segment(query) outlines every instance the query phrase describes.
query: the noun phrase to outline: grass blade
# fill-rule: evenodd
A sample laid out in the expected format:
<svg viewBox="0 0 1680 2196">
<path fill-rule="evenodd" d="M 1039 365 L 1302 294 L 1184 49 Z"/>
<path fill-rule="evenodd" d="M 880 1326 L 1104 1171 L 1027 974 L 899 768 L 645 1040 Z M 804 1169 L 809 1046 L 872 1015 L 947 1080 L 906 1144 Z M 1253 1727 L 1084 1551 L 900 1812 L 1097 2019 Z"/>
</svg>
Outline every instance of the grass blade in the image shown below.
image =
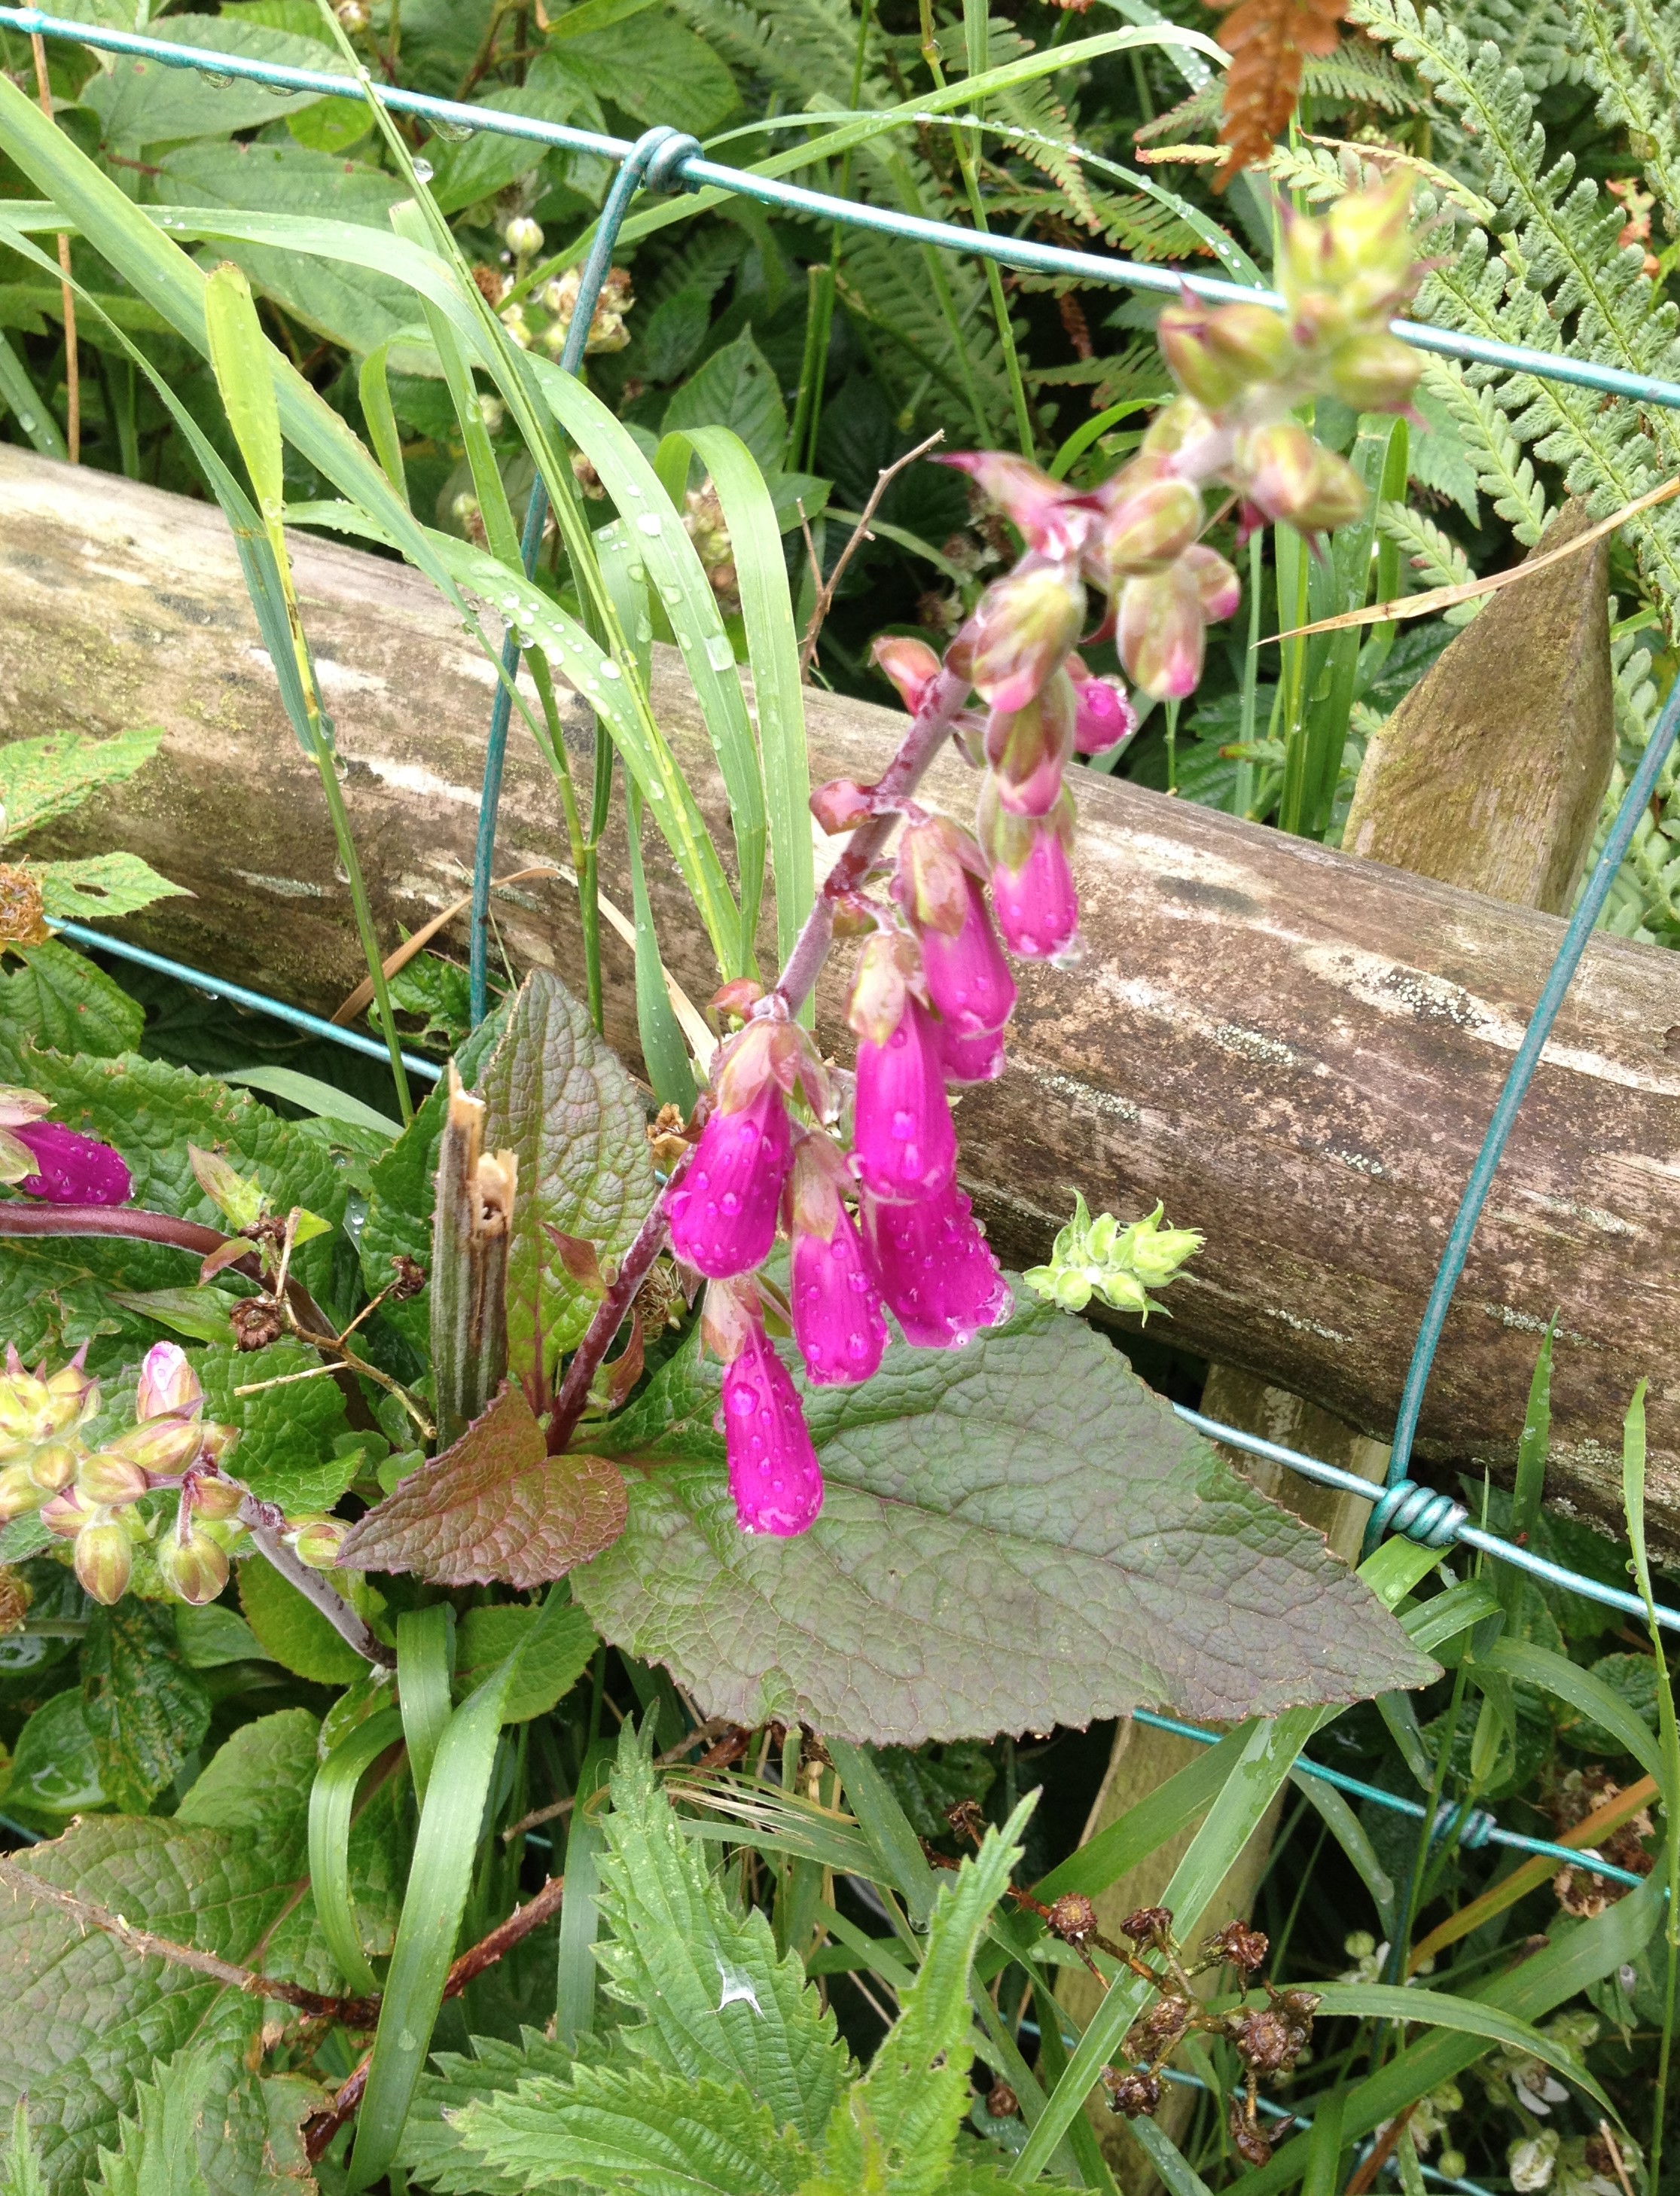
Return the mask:
<svg viewBox="0 0 1680 2196">
<path fill-rule="evenodd" d="M 395 1709 L 386 1709 L 352 1729 L 328 1755 L 317 1771 L 310 1792 L 308 1829 L 309 1878 L 317 1917 L 329 1951 L 350 1990 L 371 1995 L 378 1989 L 378 1980 L 360 1939 L 349 1882 L 349 1838 L 355 1797 L 361 1778 L 378 1756 L 403 1737 L 403 1721 Z"/>
<path fill-rule="evenodd" d="M 451 1689 L 456 1656 L 455 1611 L 447 1603 L 440 1603 L 422 1609 L 405 1611 L 397 1619 L 397 1669 L 401 1720 L 418 1803 L 424 1805 L 437 1749 L 452 1711 Z"/>
</svg>

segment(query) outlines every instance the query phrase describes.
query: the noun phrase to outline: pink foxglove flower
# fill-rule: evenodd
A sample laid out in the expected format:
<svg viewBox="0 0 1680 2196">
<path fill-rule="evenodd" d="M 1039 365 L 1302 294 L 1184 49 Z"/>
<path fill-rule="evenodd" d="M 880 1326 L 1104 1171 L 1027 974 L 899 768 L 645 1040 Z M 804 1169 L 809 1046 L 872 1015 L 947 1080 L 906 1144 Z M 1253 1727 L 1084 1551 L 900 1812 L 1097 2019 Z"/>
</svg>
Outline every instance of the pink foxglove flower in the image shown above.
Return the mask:
<svg viewBox="0 0 1680 2196">
<path fill-rule="evenodd" d="M 26 1148 L 33 1158 L 36 1170 L 17 1181 L 15 1186 L 23 1194 L 57 1204 L 121 1205 L 130 1198 L 133 1187 L 129 1170 L 120 1155 L 109 1146 L 51 1121 L 37 1121 L 10 1128 L 7 1133 Z"/>
<path fill-rule="evenodd" d="M 938 1194 L 906 1205 L 866 1201 L 865 1216 L 869 1247 L 886 1299 L 909 1344 L 921 1348 L 955 1348 L 1008 1316 L 1013 1304 L 1011 1292 L 972 1214 L 970 1202 L 952 1182 Z"/>
<path fill-rule="evenodd" d="M 670 1199 L 671 1242 L 676 1257 L 709 1278 L 725 1278 L 749 1271 L 762 1263 L 773 1245 L 782 1188 L 791 1158 L 791 1131 L 782 1094 L 773 1080 L 767 1079 L 754 1097 L 737 1112 L 714 1112 L 706 1125 L 687 1174 Z"/>
<path fill-rule="evenodd" d="M 940 1057 L 947 1081 L 961 1084 L 973 1084 L 995 1080 L 1003 1073 L 1007 1060 L 1004 1031 L 984 1031 L 967 1035 L 955 1031 L 950 1024 L 942 1020 L 937 1026 Z"/>
<path fill-rule="evenodd" d="M 865 1036 L 858 1043 L 852 1166 L 858 1179 L 877 1199 L 907 1199 L 925 1197 L 950 1183 L 955 1168 L 956 1139 L 945 1086 L 936 1023 L 928 1010 L 907 993 L 895 1026 L 881 1042 Z"/>
<path fill-rule="evenodd" d="M 725 1360 L 718 1424 L 725 1437 L 730 1482 L 740 1528 L 745 1533 L 790 1537 L 807 1530 L 821 1511 L 824 1494 L 821 1470 L 792 1378 L 766 1336 L 754 1291 L 736 1291 L 726 1285 L 708 1289 L 702 1325 L 706 1341 Z"/>
<path fill-rule="evenodd" d="M 1055 813 L 1042 819 L 1013 816 L 983 793 L 979 835 L 991 860 L 992 904 L 999 929 L 1008 950 L 1024 959 L 1052 960 L 1069 951 L 1077 934 L 1079 906 L 1066 852 L 1074 829 L 1071 797 L 1065 794 Z"/>
<path fill-rule="evenodd" d="M 794 1333 L 812 1384 L 854 1384 L 871 1378 L 880 1364 L 887 1338 L 880 1296 L 855 1225 L 838 1192 L 846 1177 L 844 1160 L 827 1138 L 808 1135 L 796 1151 L 789 1193 L 790 1294 Z"/>
<path fill-rule="evenodd" d="M 1017 991 L 992 925 L 980 879 L 986 865 L 975 841 L 944 818 L 933 817 L 905 827 L 892 887 L 895 898 L 916 931 L 928 998 L 940 1017 L 943 1037 L 967 1037 L 1002 1030 L 1014 1008 Z"/>
<path fill-rule="evenodd" d="M 1077 754 L 1089 757 L 1107 753 L 1135 734 L 1140 719 L 1129 697 L 1117 681 L 1092 674 L 1077 655 L 1070 656 L 1065 667 L 1075 691 L 1074 748 Z"/>
</svg>

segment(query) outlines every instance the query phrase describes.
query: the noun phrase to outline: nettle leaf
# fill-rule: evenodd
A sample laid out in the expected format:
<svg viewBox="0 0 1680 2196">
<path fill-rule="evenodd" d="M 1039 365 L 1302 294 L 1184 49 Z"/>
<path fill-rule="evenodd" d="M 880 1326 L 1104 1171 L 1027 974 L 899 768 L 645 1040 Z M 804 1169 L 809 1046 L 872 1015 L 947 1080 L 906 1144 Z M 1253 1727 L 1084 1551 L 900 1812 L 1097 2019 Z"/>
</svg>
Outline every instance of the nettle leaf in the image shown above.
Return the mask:
<svg viewBox="0 0 1680 2196">
<path fill-rule="evenodd" d="M 213 2196 L 257 2196 L 305 2172 L 296 2128 L 309 2093 L 297 2083 L 266 2084 L 246 2064 L 265 2015 L 260 2002 L 181 1967 L 133 1956 L 105 1933 L 20 1893 L 0 1900 L 0 1969 L 9 1983 L 0 2005 L 0 2111 L 26 2093 L 49 2187 L 69 2194 L 97 2176 L 99 2150 L 119 2148 L 121 2115 L 136 2111 L 136 2088 L 192 2046 L 216 2046 L 202 2084 L 199 2165 Z M 58 1839 L 12 1856 L 12 1864 L 177 1942 L 308 1982 L 277 1923 L 303 1902 L 308 1793 L 315 1769 L 315 1719 L 295 1709 L 245 1725 L 216 1756 L 173 1817 L 90 1816 Z"/>
<path fill-rule="evenodd" d="M 147 726 L 96 739 L 71 730 L 0 746 L 0 836 L 9 841 L 76 808 L 100 785 L 118 783 L 132 776 L 155 754 L 165 734 L 161 726 Z"/>
<path fill-rule="evenodd" d="M 675 19 L 669 9 L 654 7 L 551 42 L 549 50 L 566 73 L 646 124 L 661 121 L 704 139 L 736 110 L 739 100 L 730 72 L 707 43 Z"/>
<path fill-rule="evenodd" d="M 937 1354 L 895 1347 L 866 1387 L 813 1392 L 805 1404 L 828 1484 L 823 1511 L 810 1532 L 789 1540 L 740 1534 L 713 1424 L 717 1380 L 691 1344 L 661 1367 L 641 1397 L 593 1440 L 623 1462 L 630 1496 L 626 1530 L 613 1548 L 574 1575 L 574 1590 L 608 1640 L 668 1667 L 707 1711 L 744 1725 L 800 1719 L 834 1736 L 902 1745 L 1094 1720 L 1148 1706 L 1221 1720 L 1421 1685 L 1435 1673 L 1362 1583 L 1311 1532 L 1251 1488 L 1180 1423 L 1100 1335 L 1042 1305 L 957 1351 Z"/>
<path fill-rule="evenodd" d="M 707 1866 L 701 1846 L 686 1835 L 654 1773 L 646 1744 L 626 1726 L 621 1738 L 605 1826 L 607 1848 L 599 1859 L 601 1912 L 613 1934 L 596 1952 L 613 1997 L 642 2011 L 643 2021 L 621 2031 L 629 2046 L 653 2065 L 688 2081 L 742 2086 L 769 2108 L 776 2124 L 812 2142 L 819 2139 L 852 2071 L 848 2053 L 794 1953 L 778 1957 L 766 1916 L 756 1909 L 739 1914 Z"/>
<path fill-rule="evenodd" d="M 210 1697 L 181 1657 L 171 1608 L 130 1596 L 113 1608 L 93 1609 L 82 1654 L 82 1698 L 107 1796 L 118 1808 L 141 1813 L 173 1778 L 207 1733 L 211 1712 Z"/>
<path fill-rule="evenodd" d="M 98 70 L 82 90 L 81 102 L 100 116 L 107 144 L 120 150 L 195 137 L 222 137 L 234 130 L 257 127 L 308 107 L 324 95 L 317 93 L 276 94 L 249 79 L 214 85 L 196 72 L 119 56 L 108 70 Z M 335 71 L 343 66 L 335 55 L 325 55 L 316 41 L 220 14 L 182 14 L 152 25 L 149 35 L 197 47 L 300 68 Z"/>
<path fill-rule="evenodd" d="M 84 858 L 43 864 L 38 869 L 45 915 L 49 922 L 95 922 L 135 912 L 167 896 L 193 896 L 187 888 L 169 881 L 138 856 L 123 852 Z"/>
<path fill-rule="evenodd" d="M 655 1185 L 643 1107 L 629 1075 L 595 1033 L 584 1008 L 546 970 L 528 976 L 512 1005 L 502 1040 L 484 1071 L 478 1089 L 488 1107 L 483 1140 L 487 1150 L 512 1149 L 518 1161 L 518 1192 L 508 1251 L 507 1311 L 510 1369 L 541 1407 L 558 1357 L 582 1339 L 597 1301 L 568 1273 L 554 1246 L 551 1230 L 592 1241 L 609 1255 L 626 1250 L 654 1200 Z"/>
<path fill-rule="evenodd" d="M 23 966 L 0 977 L 0 1037 L 15 1060 L 26 1042 L 56 1052 L 112 1056 L 136 1049 L 144 1032 L 144 1012 L 140 1005 L 85 956 L 57 940 L 17 950 Z"/>
<path fill-rule="evenodd" d="M 536 1629 L 536 1635 L 516 1672 L 503 1704 L 502 1720 L 516 1724 L 549 1713 L 589 1667 L 598 1642 L 585 1613 L 576 1607 L 564 1608 L 538 1627 L 539 1608 L 524 1603 L 475 1607 L 464 1615 L 458 1628 L 458 1665 L 453 1694 L 462 1700 Z"/>
<path fill-rule="evenodd" d="M 978 1854 L 963 1860 L 955 1880 L 944 1882 L 934 1904 L 923 1961 L 901 2000 L 901 2011 L 866 2072 L 837 2106 L 823 2147 L 823 2175 L 813 2188 L 840 2195 L 867 2186 L 872 2170 L 897 2196 L 936 2196 L 951 2166 L 958 2131 L 969 2104 L 970 1973 L 980 1937 L 1021 1853 L 1017 1840 L 1035 1803 L 1030 1795 L 1002 1831 L 989 1829 Z"/>
<path fill-rule="evenodd" d="M 664 413 L 661 433 L 714 425 L 728 427 L 739 436 L 765 471 L 778 465 L 787 436 L 786 409 L 775 373 L 748 330 L 733 343 L 713 354 L 692 377 L 672 396 Z"/>
<path fill-rule="evenodd" d="M 199 2162 L 199 2137 L 204 2124 L 205 2095 L 216 2054 L 212 2047 L 200 2045 L 180 2053 L 159 2070 L 156 2080 L 136 2086 L 135 2118 L 124 2118 L 118 2149 L 101 2152 L 97 2187 L 114 2196 L 210 2196 Z"/>
<path fill-rule="evenodd" d="M 590 2189 L 628 2196 L 795 2196 L 811 2160 L 809 2150 L 790 2130 L 778 2130 L 771 2112 L 742 2085 L 687 2080 L 653 2066 L 629 2068 L 579 2066 L 567 2080 L 537 2078 L 523 2082 L 514 2095 L 473 2103 L 461 2111 L 458 2124 L 464 2147 L 476 2153 L 492 2170 L 523 2186 L 551 2187 L 563 2175 Z"/>
<path fill-rule="evenodd" d="M 435 2196 L 509 2196 L 525 2187 L 525 2178 L 495 2172 L 462 2144 L 459 2118 L 466 2105 L 511 2093 L 528 2076 L 567 2073 L 574 2064 L 573 2054 L 563 2044 L 528 2026 L 522 2026 L 519 2043 L 475 2035 L 471 2040 L 471 2056 L 442 2050 L 432 2054 L 431 2067 L 419 2078 L 396 2162 Z M 581 2038 L 580 2053 L 599 2053 L 601 2047 L 592 2036 Z M 547 2186 L 560 2196 L 571 2193 L 557 2180 Z"/>
<path fill-rule="evenodd" d="M 447 1449 L 415 1471 L 354 1526 L 340 1555 L 347 1568 L 414 1573 L 431 1583 L 454 1586 L 498 1581 L 527 1589 L 559 1577 L 611 1545 L 623 1529 L 628 1505 L 623 1476 L 609 1459 L 582 1453 L 548 1456 L 544 1434 L 522 1389 L 505 1382 L 486 1412 Z"/>
</svg>

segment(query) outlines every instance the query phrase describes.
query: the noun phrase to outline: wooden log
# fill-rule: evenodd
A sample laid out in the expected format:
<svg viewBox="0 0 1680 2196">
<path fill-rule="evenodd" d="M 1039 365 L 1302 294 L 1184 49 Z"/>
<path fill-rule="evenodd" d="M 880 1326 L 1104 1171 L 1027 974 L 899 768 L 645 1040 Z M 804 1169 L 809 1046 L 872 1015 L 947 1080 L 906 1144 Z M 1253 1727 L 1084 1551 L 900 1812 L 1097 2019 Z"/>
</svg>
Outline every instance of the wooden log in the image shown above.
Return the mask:
<svg viewBox="0 0 1680 2196">
<path fill-rule="evenodd" d="M 961 1101 L 967 1175 L 1004 1255 L 1031 1259 L 1082 1189 L 1093 1206 L 1131 1214 L 1163 1197 L 1174 1223 L 1204 1228 L 1209 1245 L 1172 1294 L 1175 1340 L 1319 1401 L 1363 1431 L 1385 1436 L 1440 1244 L 1504 1072 L 1560 937 L 1559 922 L 1094 776 L 1079 787 L 1085 958 L 1077 968 L 1026 971 L 1009 1074 Z M 0 730 L 6 737 L 160 721 L 167 733 L 159 762 L 38 838 L 43 852 L 130 847 L 193 891 L 130 926 L 147 944 L 303 1003 L 331 1008 L 361 974 L 318 788 L 283 719 L 220 514 L 207 506 L 0 448 Z M 1448 1326 L 1423 1425 L 1422 1455 L 1459 1463 L 1510 1458 L 1539 1332 L 1560 1307 L 1554 1491 L 1607 1521 L 1618 1512 L 1619 1418 L 1637 1378 L 1652 1374 L 1652 1536 L 1680 1549 L 1680 1384 L 1663 1375 L 1680 1302 L 1680 960 L 1657 947 L 1595 940 L 1516 1129 Z M 448 607 L 404 568 L 333 543 L 297 540 L 299 587 L 346 766 L 348 795 L 383 933 L 392 941 L 459 893 L 470 860 L 492 674 Z M 522 736 L 512 743 L 499 870 L 566 855 L 547 769 Z M 816 775 L 871 775 L 897 737 L 892 713 L 813 692 L 808 711 Z M 502 923 L 511 952 L 580 980 L 575 902 L 563 885 L 511 894 Z M 660 656 L 655 706 L 722 841 L 728 837 L 708 743 L 674 656 Z M 679 884 L 650 840 L 650 884 L 668 959 L 690 994 L 703 999 L 716 980 Z M 634 1054 L 629 956 L 608 937 L 609 1035 Z M 930 798 L 966 813 L 973 783 L 951 757 L 929 779 Z M 592 735 L 580 702 L 568 710 L 568 743 L 584 769 Z M 627 903 L 622 839 L 605 848 L 604 887 Z M 838 974 L 820 997 L 824 1035 L 840 1044 Z"/>
</svg>

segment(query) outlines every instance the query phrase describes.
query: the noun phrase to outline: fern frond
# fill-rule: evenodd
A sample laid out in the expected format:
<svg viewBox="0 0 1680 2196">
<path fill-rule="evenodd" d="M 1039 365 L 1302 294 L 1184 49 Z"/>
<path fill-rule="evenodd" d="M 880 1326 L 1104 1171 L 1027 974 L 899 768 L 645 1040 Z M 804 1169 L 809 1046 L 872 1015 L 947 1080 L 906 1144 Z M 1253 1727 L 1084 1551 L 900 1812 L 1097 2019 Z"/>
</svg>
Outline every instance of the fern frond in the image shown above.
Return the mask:
<svg viewBox="0 0 1680 2196">
<path fill-rule="evenodd" d="M 1011 402 L 996 332 L 981 275 L 973 263 L 953 255 L 944 259 L 940 272 L 947 283 L 958 326 L 955 338 L 930 283 L 923 255 L 892 240 L 868 232 L 849 235 L 837 275 L 837 294 L 849 313 L 888 336 L 906 354 L 902 362 L 886 351 L 876 352 L 878 367 L 898 410 L 921 401 L 917 414 L 966 438 L 979 431 L 968 388 L 987 420 L 1007 420 Z"/>
<path fill-rule="evenodd" d="M 1140 344 L 1119 352 L 1026 373 L 1025 379 L 1035 390 L 1048 391 L 1089 387 L 1091 409 L 1101 410 L 1134 397 L 1149 402 L 1163 402 L 1173 394 L 1172 385 L 1154 344 Z"/>
<path fill-rule="evenodd" d="M 1140 258 L 1163 262 L 1212 256 L 1212 248 L 1173 208 L 1149 197 L 1107 193 L 1091 189 L 1092 219 L 1088 226 L 1111 248 Z M 989 217 L 1032 218 L 1048 225 L 1065 217 L 1065 205 L 1054 189 L 1027 182 L 988 188 L 985 199 Z M 1073 277 L 1019 277 L 1021 288 L 1059 292 L 1079 285 Z M 1063 240 L 1085 245 L 1085 240 L 1064 230 Z"/>
<path fill-rule="evenodd" d="M 710 225 L 691 233 L 679 232 L 684 240 L 660 263 L 657 274 L 644 286 L 638 264 L 638 287 L 644 307 L 649 309 L 684 292 L 697 292 L 711 301 L 746 255 L 748 241 L 745 232 L 732 224 Z"/>
<path fill-rule="evenodd" d="M 1492 390 L 1470 388 L 1463 368 L 1449 361 L 1430 359 L 1425 367 L 1425 385 L 1446 404 L 1465 446 L 1479 486 L 1526 547 L 1538 541 L 1550 515 L 1544 492 L 1537 481 L 1532 465 Z"/>
<path fill-rule="evenodd" d="M 1455 586 L 1469 581 L 1474 576 L 1465 552 L 1431 519 L 1400 501 L 1386 500 L 1379 506 L 1376 523 L 1383 535 L 1394 545 L 1432 587 Z M 1460 626 L 1471 621 L 1487 598 L 1484 597 L 1456 606 L 1445 614 L 1444 623 Z"/>
<path fill-rule="evenodd" d="M 850 0 L 672 0 L 677 12 L 736 73 L 753 77 L 788 106 L 829 108 L 850 106 L 859 27 Z M 864 106 L 886 105 L 892 96 L 882 75 L 879 40 L 873 29 L 866 32 Z"/>
<path fill-rule="evenodd" d="M 1614 365 L 1635 374 L 1673 379 L 1680 371 L 1677 307 L 1660 299 L 1642 271 L 1642 252 L 1621 247 L 1622 211 L 1577 175 L 1570 154 L 1548 165 L 1544 136 L 1522 76 L 1491 43 L 1473 54 L 1465 37 L 1431 8 L 1421 18 L 1412 0 L 1354 0 L 1355 19 L 1417 66 L 1444 108 L 1458 116 L 1481 150 L 1503 251 L 1492 257 L 1484 234 L 1469 234 L 1456 259 L 1431 274 L 1422 293 L 1420 317 L 1503 341 Z M 1536 457 L 1562 467 L 1569 491 L 1586 496 L 1601 516 L 1680 471 L 1680 419 L 1660 407 L 1639 408 L 1556 380 L 1514 374 L 1493 379 L 1495 399 L 1519 442 L 1533 442 Z M 1672 629 L 1680 603 L 1680 517 L 1668 504 L 1630 520 L 1627 532 L 1642 575 Z"/>
<path fill-rule="evenodd" d="M 1671 228 L 1680 217 L 1680 119 L 1674 103 L 1680 95 L 1680 43 L 1645 0 L 1636 0 L 1614 19 L 1602 0 L 1571 0 L 1571 14 L 1584 55 L 1585 77 L 1599 94 L 1598 113 L 1602 121 L 1625 131 L 1638 156 L 1649 187 L 1668 213 Z"/>
<path fill-rule="evenodd" d="M 1583 59 L 1570 18 L 1569 0 L 1452 0 L 1446 10 L 1447 19 L 1475 48 L 1487 41 L 1497 46 L 1505 64 L 1520 71 L 1528 90 L 1535 94 L 1560 84 L 1583 81 Z"/>
</svg>

